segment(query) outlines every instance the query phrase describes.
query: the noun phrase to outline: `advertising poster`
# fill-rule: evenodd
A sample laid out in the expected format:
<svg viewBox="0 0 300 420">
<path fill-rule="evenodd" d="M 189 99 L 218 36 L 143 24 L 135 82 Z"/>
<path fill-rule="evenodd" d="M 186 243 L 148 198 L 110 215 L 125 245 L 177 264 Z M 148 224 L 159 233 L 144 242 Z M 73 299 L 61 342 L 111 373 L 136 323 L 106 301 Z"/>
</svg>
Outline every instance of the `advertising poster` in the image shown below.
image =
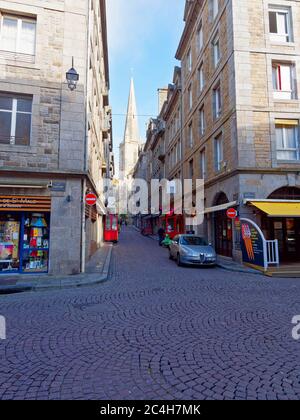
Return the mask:
<svg viewBox="0 0 300 420">
<path fill-rule="evenodd" d="M 264 267 L 264 240 L 261 233 L 255 226 L 255 225 L 249 222 L 242 221 L 241 226 L 241 245 L 243 257 L 243 262 L 257 266 Z"/>
</svg>

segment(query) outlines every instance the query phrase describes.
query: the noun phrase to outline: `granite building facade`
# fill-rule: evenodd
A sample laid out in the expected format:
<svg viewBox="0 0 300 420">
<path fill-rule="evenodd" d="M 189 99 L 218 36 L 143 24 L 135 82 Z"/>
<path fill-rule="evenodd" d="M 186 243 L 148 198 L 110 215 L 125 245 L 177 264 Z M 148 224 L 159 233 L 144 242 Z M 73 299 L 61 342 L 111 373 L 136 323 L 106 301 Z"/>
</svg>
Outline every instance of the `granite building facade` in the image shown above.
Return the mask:
<svg viewBox="0 0 300 420">
<path fill-rule="evenodd" d="M 114 169 L 111 130 L 111 110 L 109 106 L 109 72 L 106 27 L 106 5 L 104 0 L 79 0 L 75 2 L 68 0 L 44 1 L 33 0 L 29 1 L 0 1 L 0 16 L 1 20 L 0 35 L 0 274 L 25 273 L 75 274 L 85 270 L 85 263 L 102 243 L 103 219 L 106 210 L 101 198 L 103 177 L 113 177 Z M 72 66 L 72 59 L 79 76 L 77 88 L 71 92 L 66 81 L 66 73 Z M 98 196 L 97 204 L 91 208 L 85 204 L 85 195 L 91 191 Z"/>
</svg>

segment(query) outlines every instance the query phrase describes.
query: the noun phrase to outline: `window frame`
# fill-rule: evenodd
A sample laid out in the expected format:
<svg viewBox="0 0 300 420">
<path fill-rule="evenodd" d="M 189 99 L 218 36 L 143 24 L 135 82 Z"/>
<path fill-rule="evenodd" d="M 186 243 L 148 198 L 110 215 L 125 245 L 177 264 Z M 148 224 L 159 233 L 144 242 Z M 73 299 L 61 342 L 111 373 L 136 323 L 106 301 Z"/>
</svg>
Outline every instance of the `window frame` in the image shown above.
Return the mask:
<svg viewBox="0 0 300 420">
<path fill-rule="evenodd" d="M 206 148 L 205 148 L 200 151 L 200 175 L 203 180 L 205 180 L 207 176 L 207 167 L 206 152 Z"/>
<path fill-rule="evenodd" d="M 190 122 L 188 126 L 188 145 L 191 150 L 194 146 L 193 129 L 193 122 Z"/>
<path fill-rule="evenodd" d="M 297 90 L 296 69 L 296 65 L 295 63 L 272 60 L 272 79 L 273 93 L 274 99 L 283 100 L 290 100 L 297 99 Z M 290 72 L 290 81 L 289 79 L 290 86 L 290 90 L 282 90 L 282 71 L 280 70 L 284 67 L 288 67 Z"/>
<path fill-rule="evenodd" d="M 298 125 L 293 125 L 292 123 L 288 124 L 288 122 L 284 124 L 280 124 L 279 120 L 275 125 L 276 150 L 276 157 L 277 161 L 282 161 L 291 162 L 300 161 L 300 127 L 299 122 L 298 120 Z M 293 148 L 287 147 L 288 142 L 287 129 L 291 129 L 292 127 L 295 135 L 296 133 L 296 138 L 294 138 L 296 146 L 297 147 Z M 296 159 L 286 159 L 288 158 L 283 159 L 278 157 L 278 153 L 285 153 L 291 152 L 295 152 L 296 156 Z M 280 130 L 278 129 L 282 130 L 282 137 L 284 145 L 284 147 L 282 148 L 278 148 L 278 143 L 277 130 Z"/>
<path fill-rule="evenodd" d="M 215 168 L 217 172 L 220 172 L 223 168 L 222 169 L 222 165 L 224 162 L 224 145 L 223 134 L 221 133 L 214 138 L 215 146 Z"/>
<path fill-rule="evenodd" d="M 203 91 L 205 87 L 205 82 L 204 67 L 204 63 L 202 62 L 199 67 L 198 70 L 198 74 L 199 90 L 200 95 Z"/>
<path fill-rule="evenodd" d="M 291 43 L 294 41 L 292 12 L 291 7 L 287 6 L 287 7 L 279 5 L 269 5 L 268 10 L 268 16 L 269 32 L 270 38 L 272 42 L 284 43 Z M 278 20 L 277 16 L 281 13 L 286 15 L 285 23 L 287 27 L 287 33 L 283 34 L 276 32 L 277 33 L 271 32 L 271 27 L 270 14 L 272 13 L 276 13 L 276 25 L 278 30 Z M 285 36 L 286 40 L 284 41 L 279 39 L 279 38 Z"/>
<path fill-rule="evenodd" d="M 204 37 L 203 24 L 202 19 L 198 26 L 197 33 L 197 46 L 198 54 L 199 52 L 200 54 L 204 47 Z"/>
<path fill-rule="evenodd" d="M 220 6 L 219 4 L 219 0 L 211 0 L 211 13 L 212 21 L 214 21 L 217 17 L 219 13 Z"/>
<path fill-rule="evenodd" d="M 204 105 L 202 105 L 199 110 L 199 133 L 201 137 L 204 136 L 206 130 L 205 117 L 205 109 Z"/>
<path fill-rule="evenodd" d="M 3 36 L 2 32 L 4 28 L 4 20 L 7 19 L 15 20 L 17 23 L 16 46 L 15 51 L 8 50 L 0 48 L 0 50 L 6 52 L 15 54 L 26 55 L 34 57 L 36 56 L 37 38 L 37 19 L 28 17 L 27 16 L 17 15 L 6 13 L 0 13 L 0 46 L 2 42 L 2 36 Z M 22 23 L 25 22 L 34 24 L 35 28 L 34 35 L 33 50 L 33 54 L 28 53 L 23 51 L 20 47 L 22 44 Z"/>
<path fill-rule="evenodd" d="M 194 160 L 193 158 L 189 160 L 189 176 L 190 178 L 188 179 L 193 179 L 195 174 L 194 165 Z"/>
<path fill-rule="evenodd" d="M 32 134 L 32 121 L 33 101 L 33 97 L 28 95 L 20 95 L 0 92 L 0 97 L 12 98 L 12 110 L 0 108 L 0 112 L 3 113 L 11 114 L 11 118 L 10 137 L 8 143 L 0 143 L 4 145 L 10 145 L 19 147 L 20 146 L 30 146 L 31 142 Z M 30 121 L 29 140 L 27 144 L 16 144 L 17 117 L 18 114 L 30 115 Z M 23 99 L 31 99 L 31 112 L 25 111 L 18 111 L 17 106 L 18 108 L 18 100 Z"/>
<path fill-rule="evenodd" d="M 222 96 L 221 83 L 219 82 L 213 89 L 213 112 L 214 120 L 216 120 L 220 118 L 222 114 L 222 105 L 223 107 L 222 100 Z M 219 92 L 218 96 L 217 93 L 217 92 Z M 218 103 L 218 107 L 217 109 L 217 105 Z M 218 98 L 218 102 L 217 100 Z"/>
<path fill-rule="evenodd" d="M 212 50 L 213 64 L 215 69 L 217 68 L 221 60 L 221 54 L 220 39 L 219 32 L 217 32 L 214 36 L 212 40 Z"/>
<path fill-rule="evenodd" d="M 190 73 L 192 72 L 192 50 L 190 47 L 187 54 L 187 72 Z"/>
<path fill-rule="evenodd" d="M 193 99 L 192 84 L 190 84 L 188 88 L 188 99 L 189 111 L 191 111 L 193 107 Z"/>
</svg>

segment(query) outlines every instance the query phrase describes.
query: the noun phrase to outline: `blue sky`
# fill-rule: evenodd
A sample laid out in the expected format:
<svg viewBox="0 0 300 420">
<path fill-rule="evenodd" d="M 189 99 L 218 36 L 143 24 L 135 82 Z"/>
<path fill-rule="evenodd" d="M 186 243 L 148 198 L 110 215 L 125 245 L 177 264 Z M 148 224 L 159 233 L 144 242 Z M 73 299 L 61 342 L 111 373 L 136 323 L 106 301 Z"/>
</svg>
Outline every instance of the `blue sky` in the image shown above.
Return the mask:
<svg viewBox="0 0 300 420">
<path fill-rule="evenodd" d="M 110 101 L 114 114 L 125 114 L 127 109 L 128 94 L 131 74 L 133 74 L 137 99 L 138 113 L 147 117 L 139 117 L 140 134 L 144 141 L 146 123 L 151 116 L 156 116 L 158 109 L 157 88 L 166 86 L 172 81 L 174 66 L 178 64 L 174 57 L 183 28 L 183 16 L 185 0 L 107 0 L 107 13 L 111 91 L 110 92 Z M 118 166 L 118 147 L 124 136 L 125 115 L 113 115 L 113 129 L 114 145 L 116 156 L 116 163 Z"/>
</svg>

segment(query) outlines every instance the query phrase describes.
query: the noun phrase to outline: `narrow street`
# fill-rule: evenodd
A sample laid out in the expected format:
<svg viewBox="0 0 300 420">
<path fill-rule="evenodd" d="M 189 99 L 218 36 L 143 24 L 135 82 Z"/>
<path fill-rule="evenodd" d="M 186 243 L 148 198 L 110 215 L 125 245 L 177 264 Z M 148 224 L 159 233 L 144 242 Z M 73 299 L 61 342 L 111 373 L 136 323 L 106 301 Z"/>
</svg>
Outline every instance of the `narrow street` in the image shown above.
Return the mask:
<svg viewBox="0 0 300 420">
<path fill-rule="evenodd" d="M 228 399 L 300 399 L 300 343 L 292 339 L 292 317 L 300 313 L 300 279 L 269 279 L 262 276 L 234 273 L 219 269 L 178 268 L 176 264 L 168 259 L 167 251 L 159 248 L 155 241 L 143 237 L 131 228 L 127 228 L 122 233 L 120 243 L 114 247 L 110 280 L 104 284 L 94 287 L 37 293 L 0 296 L 0 314 L 7 318 L 7 340 L 0 342 L 0 399 Z"/>
</svg>

